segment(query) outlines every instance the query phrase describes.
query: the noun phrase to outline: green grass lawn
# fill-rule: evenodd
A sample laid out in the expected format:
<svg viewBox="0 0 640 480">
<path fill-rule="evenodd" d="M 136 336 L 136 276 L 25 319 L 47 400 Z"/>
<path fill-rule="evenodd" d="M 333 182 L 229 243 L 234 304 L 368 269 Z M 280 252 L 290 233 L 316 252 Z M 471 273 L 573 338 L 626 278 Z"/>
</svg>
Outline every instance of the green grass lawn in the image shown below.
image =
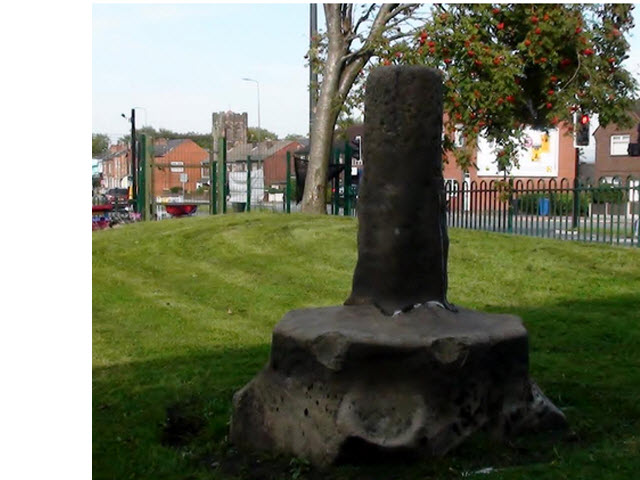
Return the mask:
<svg viewBox="0 0 640 480">
<path fill-rule="evenodd" d="M 640 250 L 457 230 L 450 230 L 449 300 L 462 306 L 493 312 L 515 313 L 522 317 L 530 335 L 531 374 L 551 400 L 566 413 L 572 431 L 562 437 L 521 439 L 503 447 L 477 441 L 444 458 L 416 465 L 354 467 L 345 465 L 321 473 L 294 459 L 240 456 L 226 441 L 233 393 L 249 381 L 267 361 L 272 328 L 289 309 L 341 304 L 349 293 L 356 259 L 356 220 L 349 218 L 253 213 L 141 223 L 93 233 L 93 479 L 315 478 L 387 479 L 459 478 L 484 466 L 498 469 L 479 478 L 591 479 L 635 479 L 640 467 Z M 183 436 L 171 436 L 171 424 L 188 425 Z"/>
</svg>

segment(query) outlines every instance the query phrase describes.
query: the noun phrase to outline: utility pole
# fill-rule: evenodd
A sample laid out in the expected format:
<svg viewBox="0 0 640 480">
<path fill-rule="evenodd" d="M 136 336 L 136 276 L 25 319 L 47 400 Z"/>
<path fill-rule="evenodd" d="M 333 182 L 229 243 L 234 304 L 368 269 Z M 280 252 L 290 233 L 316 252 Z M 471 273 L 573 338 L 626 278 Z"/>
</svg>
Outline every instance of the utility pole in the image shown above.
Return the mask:
<svg viewBox="0 0 640 480">
<path fill-rule="evenodd" d="M 314 71 L 313 67 L 310 62 L 309 69 L 309 136 L 311 136 L 312 126 L 313 126 L 316 106 L 316 94 L 318 79 L 318 75 Z M 309 43 L 310 49 L 313 47 L 314 39 L 317 34 L 317 4 L 312 3 L 310 6 L 310 29 L 309 36 L 310 34 Z"/>
</svg>

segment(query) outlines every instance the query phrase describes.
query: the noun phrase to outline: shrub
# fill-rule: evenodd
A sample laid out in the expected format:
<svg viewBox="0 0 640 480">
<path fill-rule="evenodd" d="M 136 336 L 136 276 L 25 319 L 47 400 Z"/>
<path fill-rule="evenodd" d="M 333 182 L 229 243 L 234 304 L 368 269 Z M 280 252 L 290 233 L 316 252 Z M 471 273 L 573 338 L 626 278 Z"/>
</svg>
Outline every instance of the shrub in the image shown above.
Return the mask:
<svg viewBox="0 0 640 480">
<path fill-rule="evenodd" d="M 518 212 L 529 214 L 539 214 L 539 199 L 546 198 L 550 200 L 549 211 L 550 215 L 568 215 L 572 213 L 574 208 L 573 203 L 574 199 L 573 192 L 557 193 L 559 192 L 540 192 L 538 193 L 530 193 L 519 195 L 516 199 L 516 207 Z M 588 214 L 589 209 L 590 197 L 589 192 L 580 192 L 579 197 L 579 214 L 584 215 Z"/>
<path fill-rule="evenodd" d="M 608 184 L 601 184 L 591 190 L 592 195 L 593 203 L 598 204 L 603 204 L 607 203 L 616 204 L 624 203 L 626 196 L 624 190 L 618 187 Z"/>
</svg>

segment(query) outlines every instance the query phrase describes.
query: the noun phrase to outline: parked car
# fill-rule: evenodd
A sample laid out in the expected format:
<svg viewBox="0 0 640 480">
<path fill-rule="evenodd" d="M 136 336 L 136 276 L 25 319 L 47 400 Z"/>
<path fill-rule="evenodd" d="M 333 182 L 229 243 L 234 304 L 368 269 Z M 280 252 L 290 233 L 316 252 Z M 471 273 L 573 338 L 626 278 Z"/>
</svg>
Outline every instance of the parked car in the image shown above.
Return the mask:
<svg viewBox="0 0 640 480">
<path fill-rule="evenodd" d="M 124 188 L 111 188 L 106 193 L 106 199 L 108 203 L 115 204 L 128 204 L 128 189 Z"/>
</svg>

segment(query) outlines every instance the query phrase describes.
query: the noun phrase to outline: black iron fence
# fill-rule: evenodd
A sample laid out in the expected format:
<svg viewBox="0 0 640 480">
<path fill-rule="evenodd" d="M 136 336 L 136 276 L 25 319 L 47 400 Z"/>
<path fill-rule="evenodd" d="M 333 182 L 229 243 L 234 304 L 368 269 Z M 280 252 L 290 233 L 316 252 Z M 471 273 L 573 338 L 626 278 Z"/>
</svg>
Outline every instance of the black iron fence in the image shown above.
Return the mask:
<svg viewBox="0 0 640 480">
<path fill-rule="evenodd" d="M 503 180 L 460 182 L 448 179 L 445 183 L 448 226 L 455 227 L 523 235 L 589 242 L 601 242 L 619 245 L 639 246 L 640 190 L 640 180 L 634 177 L 614 178 L 571 182 L 567 179 L 555 180 Z"/>
</svg>

